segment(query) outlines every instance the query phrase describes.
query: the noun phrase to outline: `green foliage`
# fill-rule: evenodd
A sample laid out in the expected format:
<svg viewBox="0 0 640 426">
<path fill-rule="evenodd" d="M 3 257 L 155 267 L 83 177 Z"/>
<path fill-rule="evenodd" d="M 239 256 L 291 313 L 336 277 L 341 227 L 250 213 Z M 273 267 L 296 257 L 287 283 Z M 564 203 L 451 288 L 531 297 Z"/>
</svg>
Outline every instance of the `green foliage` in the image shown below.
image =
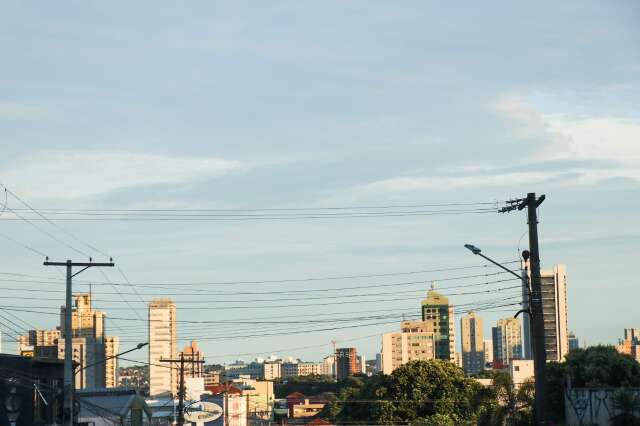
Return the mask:
<svg viewBox="0 0 640 426">
<path fill-rule="evenodd" d="M 559 423 L 564 422 L 564 398 L 565 376 L 570 378 L 572 387 L 614 388 L 625 387 L 640 387 L 640 364 L 630 356 L 618 353 L 613 346 L 595 346 L 584 349 L 578 349 L 569 353 L 564 362 L 560 363 L 551 362 L 547 366 L 547 390 L 546 405 L 550 420 Z"/>
<path fill-rule="evenodd" d="M 488 388 L 483 389 L 480 394 L 484 396 L 484 401 L 480 406 L 481 408 L 478 420 L 478 424 L 482 426 L 487 426 L 510 425 L 517 426 L 533 425 L 533 411 L 534 393 L 535 387 L 533 381 L 528 381 L 517 387 L 515 387 L 509 374 L 504 371 L 491 371 L 492 381 L 492 386 Z"/>
<path fill-rule="evenodd" d="M 345 390 L 339 394 L 331 409 L 332 417 L 339 422 L 373 422 L 381 424 L 406 423 L 425 425 L 471 424 L 477 415 L 476 396 L 481 387 L 475 380 L 466 377 L 461 369 L 447 361 L 434 360 L 430 361 L 413 361 L 398 368 L 390 375 L 378 375 L 371 378 L 362 388 Z"/>
<path fill-rule="evenodd" d="M 616 392 L 613 398 L 613 407 L 618 413 L 611 418 L 612 424 L 614 426 L 640 426 L 640 418 L 635 414 L 640 412 L 640 398 L 624 388 Z"/>
</svg>

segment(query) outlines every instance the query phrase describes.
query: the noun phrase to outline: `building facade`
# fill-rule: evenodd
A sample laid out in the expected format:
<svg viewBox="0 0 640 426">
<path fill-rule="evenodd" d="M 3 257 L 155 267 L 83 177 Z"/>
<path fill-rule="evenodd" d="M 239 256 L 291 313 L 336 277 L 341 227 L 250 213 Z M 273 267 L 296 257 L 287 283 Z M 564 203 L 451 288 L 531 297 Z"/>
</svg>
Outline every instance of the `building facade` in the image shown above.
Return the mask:
<svg viewBox="0 0 640 426">
<path fill-rule="evenodd" d="M 505 318 L 497 321 L 497 326 L 494 333 L 494 360 L 498 360 L 503 366 L 510 364 L 512 360 L 522 359 L 522 338 L 521 325 L 518 318 Z"/>
<path fill-rule="evenodd" d="M 335 353 L 336 367 L 336 376 L 337 380 L 343 380 L 350 376 L 358 373 L 357 364 L 357 353 L 356 348 L 337 348 Z"/>
<path fill-rule="evenodd" d="M 554 265 L 553 270 L 541 270 L 541 292 L 544 323 L 546 361 L 562 361 L 569 351 L 567 295 L 567 285 L 566 266 L 562 264 Z M 533 358 L 531 326 L 531 320 L 528 315 L 523 315 L 523 357 L 528 360 Z M 530 309 L 529 298 L 529 289 L 525 286 L 530 284 L 530 267 L 528 261 L 523 263 L 523 309 Z"/>
<path fill-rule="evenodd" d="M 185 346 L 179 357 L 181 356 L 185 361 L 185 377 L 190 378 L 200 378 L 204 377 L 204 356 L 203 352 L 199 349 L 196 341 L 191 341 L 190 345 Z"/>
<path fill-rule="evenodd" d="M 109 359 L 104 362 L 100 362 L 106 358 L 117 353 L 119 349 L 119 339 L 114 336 L 107 336 L 105 332 L 106 314 L 101 311 L 93 310 L 91 295 L 87 293 L 73 294 L 75 302 L 71 312 L 72 348 L 72 358 L 79 365 L 75 377 L 75 385 L 76 389 L 116 387 L 118 382 L 116 358 Z M 60 327 L 53 330 L 29 330 L 27 334 L 19 337 L 19 352 L 40 359 L 64 359 L 65 345 L 64 333 L 66 308 L 62 306 L 60 312 Z"/>
<path fill-rule="evenodd" d="M 160 360 L 177 359 L 176 304 L 170 299 L 155 299 L 150 302 L 148 314 L 149 334 L 149 393 L 151 397 L 176 396 L 178 391 L 178 372 L 176 366 L 171 363 L 163 362 Z"/>
<path fill-rule="evenodd" d="M 426 299 L 422 301 L 422 320 L 430 323 L 435 335 L 435 358 L 440 359 L 447 360 L 455 362 L 455 337 L 454 306 L 449 304 L 448 298 L 440 294 L 435 291 L 432 283 L 432 288 L 428 291 Z"/>
<path fill-rule="evenodd" d="M 477 317 L 473 311 L 461 318 L 461 342 L 462 346 L 461 361 L 462 367 L 467 374 L 476 374 L 484 370 L 485 360 L 485 356 L 483 328 L 483 322 L 481 318 Z"/>
<path fill-rule="evenodd" d="M 436 337 L 432 321 L 403 321 L 401 324 L 401 332 L 383 333 L 382 344 L 382 352 L 381 356 L 382 370 L 383 374 L 391 374 L 394 370 L 402 365 L 414 360 L 428 360 L 435 359 L 436 355 Z"/>
</svg>

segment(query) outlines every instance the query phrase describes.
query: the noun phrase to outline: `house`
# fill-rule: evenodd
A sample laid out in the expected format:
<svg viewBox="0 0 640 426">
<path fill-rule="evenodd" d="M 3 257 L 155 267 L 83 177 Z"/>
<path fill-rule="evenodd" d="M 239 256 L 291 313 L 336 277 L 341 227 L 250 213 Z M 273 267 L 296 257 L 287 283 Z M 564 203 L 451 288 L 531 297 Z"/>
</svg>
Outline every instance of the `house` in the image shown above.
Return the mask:
<svg viewBox="0 0 640 426">
<path fill-rule="evenodd" d="M 137 393 L 134 389 L 120 388 L 104 388 L 100 389 L 96 389 L 76 390 L 76 396 L 80 409 L 78 416 L 78 423 L 92 424 L 94 426 L 104 426 L 116 424 L 125 424 L 133 426 L 141 426 L 150 422 L 151 418 L 151 411 L 142 396 Z"/>
</svg>

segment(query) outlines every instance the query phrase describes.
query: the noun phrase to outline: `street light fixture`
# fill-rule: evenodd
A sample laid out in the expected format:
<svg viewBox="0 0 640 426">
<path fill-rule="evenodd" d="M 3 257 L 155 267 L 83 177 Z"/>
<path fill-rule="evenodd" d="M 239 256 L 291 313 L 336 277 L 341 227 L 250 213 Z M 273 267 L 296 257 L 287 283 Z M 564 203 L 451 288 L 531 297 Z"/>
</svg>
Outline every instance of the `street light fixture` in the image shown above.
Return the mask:
<svg viewBox="0 0 640 426">
<path fill-rule="evenodd" d="M 483 258 L 504 270 L 515 276 L 519 279 L 522 279 L 522 276 L 518 274 L 510 269 L 497 262 L 481 253 L 481 249 L 471 244 L 465 244 L 464 247 L 471 251 L 474 255 L 477 255 Z"/>
</svg>

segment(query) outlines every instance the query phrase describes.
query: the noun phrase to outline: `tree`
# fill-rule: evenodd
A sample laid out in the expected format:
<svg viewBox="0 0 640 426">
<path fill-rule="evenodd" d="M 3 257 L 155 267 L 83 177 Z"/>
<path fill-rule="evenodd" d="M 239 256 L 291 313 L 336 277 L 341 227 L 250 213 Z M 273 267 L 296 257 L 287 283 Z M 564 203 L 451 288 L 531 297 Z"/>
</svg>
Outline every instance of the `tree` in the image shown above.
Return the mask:
<svg viewBox="0 0 640 426">
<path fill-rule="evenodd" d="M 524 425 L 528 425 L 533 424 L 533 406 L 535 386 L 533 381 L 527 381 L 519 386 L 515 386 L 510 375 L 504 371 L 491 371 L 492 386 L 485 389 L 486 396 L 481 415 L 478 423 L 483 426 Z"/>
<path fill-rule="evenodd" d="M 640 412 L 640 397 L 628 390 L 623 388 L 617 391 L 613 397 L 613 408 L 619 413 L 611 417 L 612 423 L 613 426 L 640 426 L 640 418 L 635 414 Z"/>
<path fill-rule="evenodd" d="M 335 419 L 339 421 L 349 421 L 372 422 L 388 424 L 409 422 L 418 425 L 455 425 L 472 423 L 477 414 L 476 396 L 481 386 L 474 380 L 465 376 L 463 371 L 448 361 L 438 360 L 412 361 L 398 368 L 390 375 L 381 375 L 375 376 L 361 388 L 339 394 L 332 410 Z"/>
<path fill-rule="evenodd" d="M 621 354 L 612 346 L 595 346 L 584 349 L 578 349 L 569 353 L 563 363 L 552 362 L 547 365 L 547 391 L 546 404 L 550 420 L 560 423 L 564 421 L 564 399 L 565 377 L 570 379 L 572 387 L 601 388 L 611 387 L 616 388 L 640 386 L 640 364 L 629 355 Z"/>
</svg>

